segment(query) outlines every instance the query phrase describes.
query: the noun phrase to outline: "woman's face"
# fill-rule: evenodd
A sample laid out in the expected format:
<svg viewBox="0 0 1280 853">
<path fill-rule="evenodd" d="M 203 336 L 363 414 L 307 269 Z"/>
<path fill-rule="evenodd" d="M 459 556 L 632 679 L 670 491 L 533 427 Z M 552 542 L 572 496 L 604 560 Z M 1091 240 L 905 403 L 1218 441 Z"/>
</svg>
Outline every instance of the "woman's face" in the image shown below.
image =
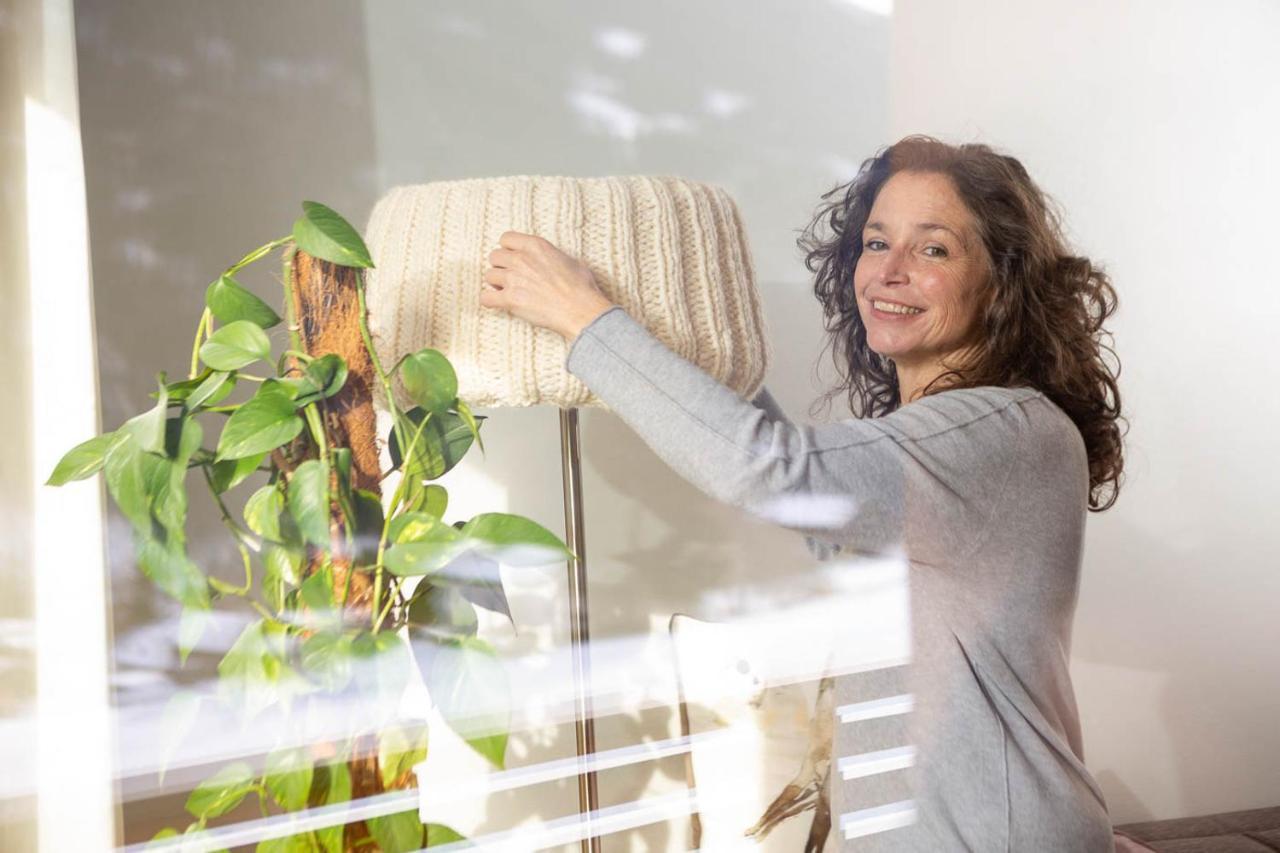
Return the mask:
<svg viewBox="0 0 1280 853">
<path fill-rule="evenodd" d="M 978 314 L 978 298 L 988 273 L 987 255 L 973 217 L 956 192 L 950 179 L 943 174 L 905 171 L 894 174 L 880 189 L 863 231 L 863 248 L 854 273 L 856 303 L 867 332 L 868 347 L 882 356 L 892 359 L 898 368 L 934 364 L 965 346 Z"/>
</svg>

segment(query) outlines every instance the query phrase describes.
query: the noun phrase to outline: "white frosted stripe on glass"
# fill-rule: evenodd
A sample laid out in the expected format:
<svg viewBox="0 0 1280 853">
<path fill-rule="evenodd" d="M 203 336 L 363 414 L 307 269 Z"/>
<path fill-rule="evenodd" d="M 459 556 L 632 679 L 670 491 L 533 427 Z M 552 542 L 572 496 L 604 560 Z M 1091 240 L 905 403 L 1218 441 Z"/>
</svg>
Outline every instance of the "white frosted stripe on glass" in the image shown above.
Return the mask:
<svg viewBox="0 0 1280 853">
<path fill-rule="evenodd" d="M 467 841 L 435 846 L 417 853 L 456 853 L 478 847 L 486 851 L 507 851 L 518 853 L 575 843 L 587 838 L 606 835 L 687 815 L 696 810 L 696 791 L 688 790 L 607 807 L 585 815 L 572 815 L 547 821 L 535 826 L 523 826 L 510 830 L 473 837 Z"/>
<path fill-rule="evenodd" d="M 912 766 L 915 756 L 915 746 L 903 746 L 840 758 L 837 765 L 843 779 L 848 780 L 906 768 Z"/>
<path fill-rule="evenodd" d="M 842 723 L 848 723 L 909 713 L 913 707 L 913 698 L 909 693 L 862 702 L 843 705 L 837 708 L 837 713 Z"/>
<path fill-rule="evenodd" d="M 846 840 L 905 827 L 915 822 L 917 818 L 917 811 L 913 800 L 905 800 L 840 815 L 839 824 L 842 835 Z"/>
<path fill-rule="evenodd" d="M 461 773 L 437 779 L 432 777 L 429 760 L 413 766 L 419 782 L 420 800 L 436 805 L 489 796 L 499 792 L 578 776 L 588 772 L 598 772 L 688 753 L 695 748 L 719 745 L 726 746 L 738 741 L 748 742 L 749 732 L 725 728 L 686 737 L 679 737 L 602 751 L 579 757 L 574 756 L 501 771 L 472 774 Z"/>
</svg>

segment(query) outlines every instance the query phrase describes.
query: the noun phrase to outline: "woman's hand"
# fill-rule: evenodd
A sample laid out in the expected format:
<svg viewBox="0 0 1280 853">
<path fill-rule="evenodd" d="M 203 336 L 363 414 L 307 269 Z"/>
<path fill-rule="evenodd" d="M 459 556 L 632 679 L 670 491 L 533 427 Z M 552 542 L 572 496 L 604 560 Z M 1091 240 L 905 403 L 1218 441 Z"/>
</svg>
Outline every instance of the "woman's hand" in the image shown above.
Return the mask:
<svg viewBox="0 0 1280 853">
<path fill-rule="evenodd" d="M 480 306 L 504 310 L 535 325 L 553 330 L 572 343 L 581 329 L 614 304 L 600 290 L 590 269 L 581 261 L 563 252 L 542 237 L 509 230 L 499 237 L 500 248 L 490 252 L 489 259 L 492 266 L 485 271 L 480 300 Z"/>
</svg>

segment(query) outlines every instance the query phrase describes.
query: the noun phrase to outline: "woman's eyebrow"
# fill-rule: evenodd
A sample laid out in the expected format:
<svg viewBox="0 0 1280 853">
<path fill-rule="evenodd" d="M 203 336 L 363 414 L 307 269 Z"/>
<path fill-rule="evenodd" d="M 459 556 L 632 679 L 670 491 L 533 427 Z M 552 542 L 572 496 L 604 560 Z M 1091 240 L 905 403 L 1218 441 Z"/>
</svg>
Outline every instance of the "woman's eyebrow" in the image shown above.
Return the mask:
<svg viewBox="0 0 1280 853">
<path fill-rule="evenodd" d="M 938 230 L 942 230 L 947 232 L 953 236 L 963 246 L 967 248 L 967 241 L 958 233 L 953 229 L 941 223 L 931 222 L 920 222 L 914 226 L 917 231 Z M 864 227 L 864 230 L 874 230 L 885 232 L 886 230 L 883 223 L 879 221 L 868 222 Z"/>
</svg>

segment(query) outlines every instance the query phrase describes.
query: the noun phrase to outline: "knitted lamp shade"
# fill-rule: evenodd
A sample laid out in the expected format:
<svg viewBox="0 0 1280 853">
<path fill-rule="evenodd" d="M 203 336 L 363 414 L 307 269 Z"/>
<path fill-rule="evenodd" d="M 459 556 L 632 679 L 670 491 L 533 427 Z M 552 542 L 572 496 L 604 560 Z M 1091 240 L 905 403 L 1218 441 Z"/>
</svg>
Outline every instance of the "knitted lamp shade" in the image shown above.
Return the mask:
<svg viewBox="0 0 1280 853">
<path fill-rule="evenodd" d="M 488 255 L 507 229 L 539 235 L 588 265 L 604 293 L 673 350 L 749 400 L 759 390 L 771 355 L 745 230 L 732 198 L 720 187 L 674 177 L 631 176 L 592 178 L 518 176 L 447 181 L 393 188 L 374 206 L 365 235 L 377 267 L 367 275 L 369 325 L 379 357 L 388 368 L 405 354 L 428 346 L 444 353 L 457 370 L 460 396 L 473 406 L 608 407 L 564 367 L 569 345 L 557 332 L 535 326 L 500 310 L 480 307 L 479 299 Z M 407 408 L 410 402 L 397 382 L 397 402 Z"/>
</svg>

